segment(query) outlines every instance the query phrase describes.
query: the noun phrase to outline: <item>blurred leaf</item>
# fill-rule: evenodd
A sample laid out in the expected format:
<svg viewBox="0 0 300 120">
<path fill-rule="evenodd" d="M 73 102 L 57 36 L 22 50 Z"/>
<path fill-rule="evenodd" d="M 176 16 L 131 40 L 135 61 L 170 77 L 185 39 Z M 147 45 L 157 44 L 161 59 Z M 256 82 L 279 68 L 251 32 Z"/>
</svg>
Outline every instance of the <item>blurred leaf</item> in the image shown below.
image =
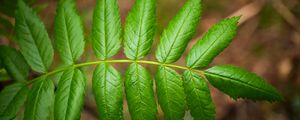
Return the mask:
<svg viewBox="0 0 300 120">
<path fill-rule="evenodd" d="M 121 22 L 119 10 L 119 7 L 117 3 L 118 0 L 97 0 L 96 5 L 96 7 L 94 11 L 93 21 L 92 36 L 92 43 L 94 51 L 97 57 L 98 58 L 102 60 L 106 59 L 116 54 L 119 50 L 121 46 L 121 33 L 122 31 L 121 26 Z"/>
<path fill-rule="evenodd" d="M 99 113 L 100 119 L 105 120 L 120 120 L 124 119 L 123 116 L 123 86 L 121 76 L 119 72 L 112 66 L 106 63 L 100 63 L 96 68 L 94 72 L 93 79 L 93 90 L 94 96 L 96 100 L 97 108 Z"/>
<path fill-rule="evenodd" d="M 156 120 L 157 108 L 154 96 L 153 89 L 153 82 L 149 73 L 145 68 L 140 65 L 136 63 L 131 63 L 133 64 L 130 64 L 126 71 L 125 82 L 125 88 L 126 96 L 128 104 L 129 111 L 132 119 L 135 120 L 144 119 L 142 118 L 149 120 Z"/>
<path fill-rule="evenodd" d="M 236 34 L 237 24 L 240 17 L 233 17 L 231 18 L 222 20 L 222 21 L 218 23 L 208 30 L 208 32 L 204 34 L 201 40 L 197 40 L 199 41 L 193 46 L 186 59 L 186 65 L 191 68 L 203 68 L 208 66 L 214 58 L 228 46 L 231 42 L 233 38 Z"/>
<path fill-rule="evenodd" d="M 10 120 L 15 118 L 17 114 L 17 113 L 21 107 L 24 103 L 26 99 L 29 90 L 28 88 L 25 84 L 21 83 L 17 83 L 7 86 L 1 91 L 0 96 L 0 119 L 3 120 Z"/>
<path fill-rule="evenodd" d="M 5 81 L 7 81 L 11 79 L 7 72 L 4 68 L 1 68 L 0 71 L 0 82 Z"/>
<path fill-rule="evenodd" d="M 187 0 L 187 1 L 184 5 L 176 15 L 169 23 L 167 28 L 164 31 L 161 37 L 161 38 L 160 42 L 156 51 L 156 57 L 159 62 L 164 63 L 171 63 L 175 62 L 179 59 L 186 48 L 187 45 L 196 31 L 197 26 L 199 22 L 201 14 L 201 8 L 202 8 L 201 4 L 201 0 Z"/>
<path fill-rule="evenodd" d="M 75 63 L 80 57 L 83 53 L 85 44 L 84 39 L 84 35 L 82 23 L 80 17 L 76 12 L 75 5 L 74 1 L 66 0 L 67 1 L 61 0 L 58 6 L 57 13 L 55 19 L 55 26 L 54 30 L 55 30 L 56 47 L 60 53 L 60 57 L 63 63 L 67 65 L 71 65 Z"/>
<path fill-rule="evenodd" d="M 135 3 L 131 9 L 126 19 L 124 34 L 124 52 L 127 57 L 134 60 L 143 58 L 145 56 L 149 53 L 152 44 L 155 31 L 156 17 L 156 0 L 136 0 Z"/>
<path fill-rule="evenodd" d="M 210 91 L 206 82 L 203 78 L 196 73 L 191 71 L 186 71 L 185 70 L 183 79 L 184 81 L 184 88 L 187 99 L 186 100 L 192 116 L 197 120 L 214 120 L 216 112 L 215 111 L 215 106 L 212 100 L 210 93 Z"/>
<path fill-rule="evenodd" d="M 269 84 L 264 81 L 263 78 L 260 77 L 243 69 L 234 66 L 224 65 L 222 66 L 216 66 L 209 69 L 205 71 L 205 75 L 206 77 L 213 86 L 217 88 L 221 91 L 227 94 L 234 99 L 241 98 L 245 98 L 253 100 L 266 100 L 271 102 L 274 101 L 282 101 L 283 99 L 279 92 L 273 87 Z"/>
<path fill-rule="evenodd" d="M 53 50 L 51 42 L 49 38 L 46 30 L 42 22 L 34 12 L 21 0 L 19 0 L 18 4 L 18 8 L 16 14 L 16 29 L 17 41 L 20 47 L 21 51 L 26 60 L 33 70 L 43 73 L 47 72 L 48 69 L 52 62 L 53 58 Z"/>
<path fill-rule="evenodd" d="M 0 57 L 2 61 L 2 64 L 12 78 L 17 81 L 26 81 L 28 79 L 29 71 L 29 67 L 26 62 L 24 58 L 19 52 L 14 49 L 4 45 L 0 45 Z"/>
</svg>

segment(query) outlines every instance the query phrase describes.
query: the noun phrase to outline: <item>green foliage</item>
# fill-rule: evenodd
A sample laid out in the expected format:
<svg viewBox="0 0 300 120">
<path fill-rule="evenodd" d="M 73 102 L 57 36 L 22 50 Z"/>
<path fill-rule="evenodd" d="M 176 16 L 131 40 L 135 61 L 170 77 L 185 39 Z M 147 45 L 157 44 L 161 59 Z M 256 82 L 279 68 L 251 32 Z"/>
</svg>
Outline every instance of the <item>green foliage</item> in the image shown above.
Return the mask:
<svg viewBox="0 0 300 120">
<path fill-rule="evenodd" d="M 83 28 L 80 17 L 77 14 L 75 8 L 75 4 L 73 0 L 61 0 L 58 6 L 57 13 L 55 19 L 55 37 L 56 41 L 55 41 L 58 52 L 59 51 L 62 62 L 68 65 L 71 65 L 75 63 L 82 54 L 84 50 L 84 35 Z"/>
<path fill-rule="evenodd" d="M 221 91 L 227 94 L 233 98 L 235 99 L 240 98 L 247 98 L 253 100 L 267 100 L 272 102 L 273 101 L 279 101 L 283 100 L 282 96 L 277 92 L 275 88 L 268 84 L 260 77 L 243 69 L 237 67 L 226 65 L 222 65 L 224 66 L 216 66 L 209 69 L 205 71 L 205 74 L 210 83 Z"/>
<path fill-rule="evenodd" d="M 197 120 L 213 120 L 215 117 L 215 108 L 214 103 L 213 103 L 211 98 L 209 89 L 207 84 L 205 80 L 200 76 L 196 73 L 191 71 L 185 71 L 184 74 L 183 78 L 184 82 L 184 88 L 186 96 L 187 104 L 193 117 Z"/>
<path fill-rule="evenodd" d="M 123 114 L 123 100 L 124 88 L 130 114 L 133 120 L 147 119 L 157 119 L 157 106 L 153 88 L 153 79 L 147 69 L 140 64 L 158 65 L 155 77 L 158 102 L 164 113 L 164 118 L 168 120 L 183 120 L 186 111 L 190 111 L 195 120 L 215 120 L 215 107 L 211 97 L 207 80 L 216 88 L 235 99 L 244 98 L 255 100 L 279 101 L 283 99 L 277 90 L 256 75 L 239 68 L 231 66 L 217 66 L 204 70 L 196 69 L 207 67 L 216 56 L 226 48 L 235 36 L 239 17 L 234 17 L 225 19 L 215 25 L 193 46 L 186 59 L 186 66 L 182 66 L 171 64 L 179 59 L 194 34 L 201 15 L 201 0 L 188 0 L 169 24 L 162 34 L 156 53 L 157 61 L 140 60 L 148 54 L 151 48 L 155 31 L 156 11 L 156 0 L 136 0 L 126 19 L 124 31 L 124 53 L 128 59 L 108 60 L 117 53 L 121 46 L 122 32 L 119 8 L 116 0 L 98 0 L 94 12 L 92 35 L 92 44 L 96 57 L 100 60 L 76 64 L 84 50 L 85 43 L 83 27 L 73 0 L 61 0 L 58 5 L 55 20 L 55 44 L 64 67 L 54 67 L 53 71 L 48 72 L 53 58 L 53 48 L 44 25 L 32 9 L 27 6 L 23 1 L 19 0 L 17 5 L 15 30 L 17 34 L 17 40 L 21 54 L 17 50 L 4 46 L 0 46 L 0 61 L 3 72 L 8 71 L 12 79 L 18 81 L 23 79 L 23 83 L 15 83 L 5 88 L 0 95 L 0 119 L 14 119 L 18 111 L 26 99 L 24 120 L 44 120 L 48 119 L 69 120 L 79 120 L 84 101 L 86 86 L 86 76 L 79 67 L 97 64 L 93 77 L 92 87 L 100 118 L 106 120 L 124 119 Z M 123 77 L 110 63 L 130 63 Z M 28 77 L 30 66 L 39 76 L 30 81 L 25 81 Z M 59 81 L 56 90 L 51 79 L 51 75 L 61 76 L 52 78 Z M 185 70 L 183 77 L 172 68 Z M 27 92 L 28 96 L 26 101 Z"/>
<path fill-rule="evenodd" d="M 71 69 L 64 71 L 59 81 L 58 88 L 56 92 L 55 100 L 54 113 L 54 118 L 57 120 L 72 120 L 77 119 L 80 117 L 80 113 L 83 106 L 85 93 L 86 79 L 85 75 L 80 70 L 75 68 L 76 69 Z"/>
<path fill-rule="evenodd" d="M 49 70 L 48 69 L 52 62 L 53 58 L 53 50 L 50 39 L 49 40 L 48 34 L 42 22 L 34 12 L 31 8 L 30 8 L 21 0 L 19 0 L 17 4 L 18 10 L 17 8 L 16 15 L 16 23 L 15 30 L 16 28 L 17 41 L 19 45 L 21 53 L 22 53 L 26 60 L 33 70 L 37 71 L 35 72 L 45 73 Z"/>
<path fill-rule="evenodd" d="M 140 65 L 136 63 L 131 63 L 133 64 L 130 64 L 126 71 L 125 82 L 125 89 L 128 106 L 131 116 L 132 119 L 135 120 L 145 119 L 150 120 L 155 120 L 156 118 L 157 111 L 156 104 L 153 92 L 153 82 L 151 78 L 150 74 L 145 68 Z"/>
<path fill-rule="evenodd" d="M 100 118 L 104 120 L 119 120 L 123 119 L 123 86 L 121 76 L 119 72 L 112 66 L 106 63 L 100 63 L 96 68 L 94 72 L 93 79 L 93 92 L 96 100 L 97 108 L 99 112 Z"/>
<path fill-rule="evenodd" d="M 9 120 L 14 119 L 16 115 L 20 108 L 24 103 L 29 90 L 27 86 L 25 84 L 21 83 L 14 83 L 14 84 L 7 86 L 1 91 L 0 96 L 0 119 L 3 120 Z"/>
<path fill-rule="evenodd" d="M 9 75 L 10 75 L 13 80 L 22 81 L 24 81 L 28 79 L 29 71 L 29 67 L 26 62 L 23 56 L 17 51 L 13 48 L 7 47 L 9 46 L 0 45 L 0 57 L 2 62 L 1 63 L 7 71 Z"/>
<path fill-rule="evenodd" d="M 27 98 L 24 115 L 24 120 L 47 120 L 51 117 L 50 114 L 51 116 L 52 107 L 54 103 L 54 85 L 52 81 L 46 77 L 41 77 L 36 79 L 36 82 L 34 82 Z"/>
<path fill-rule="evenodd" d="M 234 17 L 227 19 L 223 20 L 215 25 L 205 33 L 202 39 L 200 40 L 193 46 L 186 59 L 186 65 L 191 68 L 202 68 L 207 67 L 210 62 L 221 52 L 227 47 L 232 40 L 236 33 L 237 25 L 239 18 L 240 17 Z"/>
<path fill-rule="evenodd" d="M 121 46 L 121 22 L 119 10 L 119 7 L 117 3 L 117 0 L 97 0 L 96 6 L 94 12 L 93 20 L 92 37 L 92 43 L 94 51 L 98 59 L 104 60 L 116 54 Z"/>
<path fill-rule="evenodd" d="M 164 113 L 164 116 L 165 120 L 170 120 L 183 119 L 185 112 L 185 95 L 183 87 L 183 82 L 180 75 L 174 70 L 170 68 L 163 66 L 159 66 L 159 67 L 156 74 L 156 90 L 159 103 Z"/>
<path fill-rule="evenodd" d="M 187 1 L 184 5 L 176 15 L 170 22 L 168 26 L 163 32 L 160 42 L 156 51 L 156 57 L 159 62 L 164 63 L 172 63 L 177 61 L 180 57 L 184 51 L 188 43 L 191 39 L 195 32 L 201 15 L 201 8 L 202 8 L 201 4 L 201 0 L 187 0 Z"/>
<path fill-rule="evenodd" d="M 134 5 L 133 6 L 126 19 L 124 36 L 124 52 L 127 57 L 134 60 L 143 58 L 143 57 L 149 53 L 153 41 L 153 37 L 155 32 L 156 13 L 156 0 L 136 0 Z"/>
</svg>

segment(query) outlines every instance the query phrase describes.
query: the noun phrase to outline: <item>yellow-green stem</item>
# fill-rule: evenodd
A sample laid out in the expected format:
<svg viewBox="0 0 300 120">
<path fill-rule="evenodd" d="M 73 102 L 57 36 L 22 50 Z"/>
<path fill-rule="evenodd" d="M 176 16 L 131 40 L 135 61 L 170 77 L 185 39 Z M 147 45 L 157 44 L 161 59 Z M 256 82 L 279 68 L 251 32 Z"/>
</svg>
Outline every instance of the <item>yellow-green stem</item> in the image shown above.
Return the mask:
<svg viewBox="0 0 300 120">
<path fill-rule="evenodd" d="M 203 71 L 201 70 L 190 68 L 183 66 L 176 65 L 172 64 L 168 64 L 162 63 L 156 61 L 140 60 L 134 60 L 124 59 L 121 59 L 117 60 L 102 60 L 86 62 L 82 63 L 76 64 L 69 66 L 61 68 L 55 70 L 44 74 L 39 77 L 45 77 L 50 76 L 55 74 L 66 70 L 72 68 L 78 68 L 86 66 L 99 64 L 102 63 L 133 63 L 148 64 L 160 66 L 160 65 L 163 66 L 175 68 L 185 70 L 190 70 L 196 72 L 198 72 L 202 77 L 203 75 Z M 31 80 L 33 81 L 29 81 L 28 85 L 29 84 L 33 83 L 36 80 Z"/>
</svg>

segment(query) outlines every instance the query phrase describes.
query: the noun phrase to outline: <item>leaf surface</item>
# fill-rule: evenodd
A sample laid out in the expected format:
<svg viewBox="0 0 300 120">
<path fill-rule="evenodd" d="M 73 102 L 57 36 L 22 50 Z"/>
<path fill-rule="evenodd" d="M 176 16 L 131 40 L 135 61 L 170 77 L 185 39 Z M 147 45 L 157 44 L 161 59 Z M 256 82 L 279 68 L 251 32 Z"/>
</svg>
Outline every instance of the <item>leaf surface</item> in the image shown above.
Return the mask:
<svg viewBox="0 0 300 120">
<path fill-rule="evenodd" d="M 52 107 L 54 103 L 54 86 L 53 82 L 49 79 L 45 77 L 41 77 L 36 79 L 37 81 L 34 82 L 27 98 L 27 103 L 26 101 L 24 116 L 24 120 L 49 120 L 49 119 L 51 116 Z"/>
<path fill-rule="evenodd" d="M 187 103 L 191 113 L 195 120 L 214 120 L 215 118 L 215 106 L 212 100 L 210 93 L 210 91 L 206 82 L 203 78 L 196 73 L 191 71 L 185 71 L 184 74 L 183 78 L 184 82 L 184 88 L 186 96 Z"/>
<path fill-rule="evenodd" d="M 84 35 L 82 23 L 80 17 L 77 13 L 75 6 L 75 4 L 73 0 L 60 0 L 60 2 L 58 6 L 57 13 L 55 19 L 55 24 L 54 28 L 55 32 L 55 40 L 56 46 L 60 54 L 60 59 L 61 57 L 62 62 L 68 65 L 71 65 L 79 59 L 83 52 L 85 43 L 84 40 Z"/>
<path fill-rule="evenodd" d="M 221 91 L 227 94 L 234 99 L 241 98 L 245 98 L 253 100 L 259 100 L 276 101 L 280 101 L 283 99 L 279 92 L 274 88 L 270 85 L 268 84 L 260 77 L 243 69 L 236 67 L 227 65 L 224 65 L 220 66 L 216 66 L 209 69 L 205 71 L 205 75 L 209 81 L 213 86 L 217 88 Z"/>
<path fill-rule="evenodd" d="M 157 108 L 153 92 L 153 82 L 148 71 L 143 67 L 137 63 L 133 63 L 126 69 L 125 86 L 126 96 L 128 104 L 129 111 L 133 120 L 139 120 L 143 119 L 148 120 L 156 120 Z"/>
<path fill-rule="evenodd" d="M 201 15 L 201 0 L 187 0 L 187 1 L 184 5 L 176 15 L 170 22 L 167 27 L 163 32 L 160 42 L 156 51 L 156 57 L 159 62 L 164 63 L 172 63 L 177 61 L 180 57 L 184 51 L 188 43 L 191 39 L 195 32 Z"/>
<path fill-rule="evenodd" d="M 207 67 L 216 56 L 221 52 L 229 45 L 236 34 L 237 26 L 238 21 L 240 17 L 233 17 L 231 18 L 222 20 L 222 21 L 218 23 L 208 30 L 208 32 L 204 34 L 204 36 L 193 46 L 186 59 L 186 65 L 191 68 L 202 68 Z"/>
<path fill-rule="evenodd" d="M 100 117 L 100 119 L 107 120 L 122 120 L 123 118 L 123 86 L 121 76 L 119 72 L 112 66 L 106 63 L 100 63 L 96 68 L 94 72 L 93 79 L 93 90 L 94 96 L 96 100 L 97 107 Z"/>
<path fill-rule="evenodd" d="M 134 60 L 143 58 L 143 57 L 149 53 L 152 44 L 155 31 L 156 11 L 156 0 L 136 0 L 126 19 L 124 34 L 124 52 L 127 57 Z"/>
<path fill-rule="evenodd" d="M 55 101 L 54 114 L 54 118 L 58 120 L 70 120 L 79 119 L 80 117 L 80 113 L 84 103 L 85 90 L 86 86 L 86 78 L 84 74 L 80 70 L 75 68 L 76 69 L 69 69 L 65 71 L 64 72 L 61 77 L 59 82 L 58 87 L 56 94 Z"/>
<path fill-rule="evenodd" d="M 7 86 L 1 91 L 0 96 L 0 119 L 3 120 L 7 120 L 14 119 L 17 114 L 17 113 L 21 107 L 24 103 L 26 99 L 29 90 L 28 88 L 25 84 L 21 83 L 17 83 Z"/>
<path fill-rule="evenodd" d="M 12 78 L 15 80 L 20 81 L 24 81 L 28 79 L 29 71 L 29 67 L 24 58 L 18 51 L 13 48 L 7 47 L 9 46 L 0 45 L 0 57 L 2 61 L 2 63 L 4 67 Z"/>
<path fill-rule="evenodd" d="M 16 12 L 16 27 L 15 25 L 17 41 L 20 48 L 20 50 L 28 64 L 30 65 L 32 69 L 38 72 L 45 73 L 48 69 L 52 62 L 53 58 L 53 50 L 51 42 L 47 32 L 42 22 L 38 17 L 34 11 L 30 8 L 21 0 L 19 0 L 17 4 L 18 8 Z"/>
<path fill-rule="evenodd" d="M 94 11 L 93 21 L 92 36 L 92 43 L 94 51 L 97 57 L 98 58 L 102 60 L 106 59 L 116 54 L 121 46 L 121 22 L 120 18 L 119 7 L 117 3 L 117 0 L 97 0 L 96 7 Z"/>
<path fill-rule="evenodd" d="M 183 83 L 181 79 L 181 76 L 174 70 L 170 68 L 162 66 L 159 66 L 155 77 L 156 79 L 156 89 L 158 100 L 159 103 L 164 113 L 164 119 L 167 120 L 183 120 L 183 119 L 185 112 L 185 95 L 183 87 Z"/>
</svg>

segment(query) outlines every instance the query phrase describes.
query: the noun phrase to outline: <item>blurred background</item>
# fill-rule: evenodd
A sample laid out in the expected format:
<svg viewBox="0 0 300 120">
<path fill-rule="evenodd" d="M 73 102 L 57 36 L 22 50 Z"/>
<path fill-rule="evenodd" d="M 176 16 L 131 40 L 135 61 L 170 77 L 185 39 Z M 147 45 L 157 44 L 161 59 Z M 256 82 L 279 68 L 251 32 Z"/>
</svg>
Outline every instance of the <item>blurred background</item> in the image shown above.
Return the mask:
<svg viewBox="0 0 300 120">
<path fill-rule="evenodd" d="M 203 0 L 203 11 L 202 19 L 198 27 L 197 32 L 191 41 L 186 51 L 182 57 L 176 64 L 184 65 L 184 59 L 192 46 L 201 36 L 207 30 L 218 21 L 224 18 L 235 15 L 242 16 L 239 26 L 238 34 L 229 47 L 216 58 L 210 66 L 218 64 L 230 64 L 242 67 L 261 76 L 278 89 L 283 95 L 285 99 L 283 102 L 267 103 L 269 102 L 255 102 L 247 100 L 239 100 L 235 101 L 212 87 L 210 87 L 212 96 L 217 109 L 217 120 L 300 120 L 300 0 Z M 147 60 L 155 60 L 154 53 L 160 35 L 169 22 L 186 0 L 157 0 L 157 30 L 151 54 L 146 57 Z M 18 48 L 15 42 L 14 23 L 14 12 L 15 0 L 0 0 L 0 43 Z M 95 0 L 77 0 L 77 7 L 83 21 L 85 27 L 86 51 L 80 62 L 96 60 L 91 47 L 91 32 L 93 11 L 95 4 Z M 27 0 L 30 5 L 35 9 L 42 20 L 45 24 L 51 39 L 54 40 L 53 25 L 57 1 L 55 0 Z M 98 120 L 98 115 L 91 88 L 91 77 L 93 72 L 94 66 L 84 68 L 88 77 L 88 86 L 85 104 L 81 117 L 82 120 Z M 125 18 L 132 5 L 135 0 L 119 0 L 120 9 L 122 21 L 124 23 Z M 115 66 L 120 72 L 124 73 L 127 64 L 115 64 Z M 124 114 L 126 119 L 130 119 L 126 102 L 124 99 Z M 121 49 L 118 55 L 110 59 L 124 59 L 125 57 Z M 6 85 L 11 83 L 11 81 L 1 80 L 0 85 L 1 90 Z M 151 66 L 145 65 L 151 73 L 155 72 L 156 66 Z M 59 66 L 59 59 L 56 53 L 53 66 Z M 160 109 L 158 119 L 163 119 L 163 115 Z M 33 78 L 38 75 L 32 72 L 30 77 Z M 187 112 L 186 119 L 193 119 Z M 8 79 L 10 78 L 2 75 L 0 79 Z"/>
</svg>

